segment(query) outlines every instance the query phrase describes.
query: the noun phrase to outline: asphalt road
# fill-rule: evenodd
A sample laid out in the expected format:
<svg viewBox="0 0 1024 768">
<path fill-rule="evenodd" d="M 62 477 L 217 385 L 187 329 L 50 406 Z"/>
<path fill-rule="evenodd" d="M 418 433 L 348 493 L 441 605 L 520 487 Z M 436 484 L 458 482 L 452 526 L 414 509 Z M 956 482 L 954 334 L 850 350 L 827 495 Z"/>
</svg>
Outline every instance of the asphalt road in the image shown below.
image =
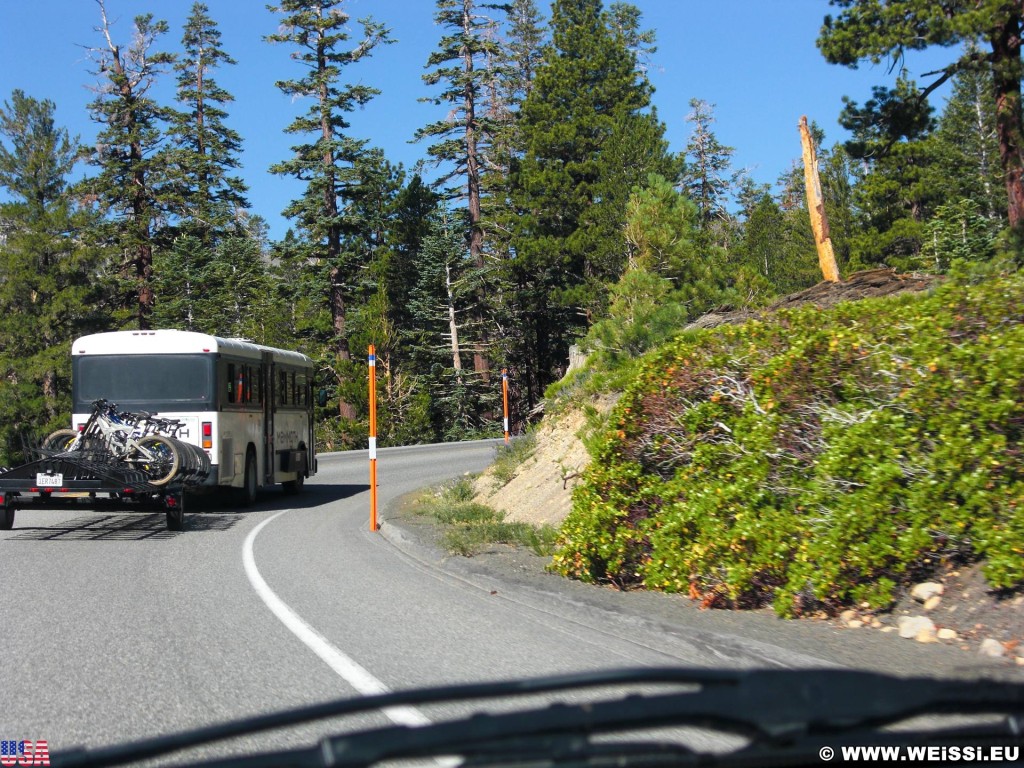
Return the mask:
<svg viewBox="0 0 1024 768">
<path fill-rule="evenodd" d="M 825 666 L 843 662 L 833 654 L 815 652 L 815 641 L 792 643 L 783 636 L 742 637 L 719 628 L 666 631 L 660 624 L 564 594 L 499 580 L 501 575 L 443 566 L 404 541 L 400 528 L 369 532 L 366 453 L 321 455 L 318 474 L 298 497 L 268 490 L 250 510 L 240 511 L 223 502 L 191 504 L 184 533 L 165 531 L 163 514 L 113 513 L 84 510 L 18 510 L 15 530 L 0 532 L 3 705 L 0 709 L 0 739 L 47 739 L 52 750 L 108 745 L 250 715 L 355 695 L 431 684 L 490 680 L 636 665 L 779 667 Z M 486 466 L 494 456 L 494 442 L 381 450 L 378 491 L 382 507 L 408 491 Z M 339 726 L 328 723 L 204 750 L 206 754 L 303 743 Z M 355 725 L 422 722 L 438 713 L 409 709 L 356 718 Z"/>
</svg>

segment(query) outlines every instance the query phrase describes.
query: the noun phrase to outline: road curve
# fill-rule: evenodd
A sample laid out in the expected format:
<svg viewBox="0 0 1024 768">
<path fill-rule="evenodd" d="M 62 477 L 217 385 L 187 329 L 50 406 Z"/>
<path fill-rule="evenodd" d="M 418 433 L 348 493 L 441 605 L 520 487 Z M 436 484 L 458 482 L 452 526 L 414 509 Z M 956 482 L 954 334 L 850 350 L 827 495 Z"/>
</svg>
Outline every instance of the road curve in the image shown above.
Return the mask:
<svg viewBox="0 0 1024 768">
<path fill-rule="evenodd" d="M 273 489 L 243 513 L 220 501 L 190 502 L 186 532 L 165 532 L 163 515 L 75 510 L 19 510 L 15 530 L 0 532 L 4 580 L 0 617 L 4 630 L 3 682 L 7 695 L 0 713 L 0 739 L 47 739 L 52 750 L 112 744 L 258 713 L 383 690 L 442 683 L 488 680 L 631 665 L 766 666 L 822 665 L 822 660 L 771 644 L 699 632 L 672 632 L 626 617 L 616 621 L 584 604 L 510 586 L 490 589 L 486 580 L 434 565 L 368 530 L 368 466 L 365 452 L 321 455 L 318 474 L 297 498 Z M 494 441 L 381 450 L 378 475 L 381 506 L 414 489 L 487 466 L 494 456 Z M 333 726 L 323 724 L 223 747 L 227 751 L 304 743 Z M 387 712 L 392 721 L 413 723 L 434 715 L 412 710 Z M 357 724 L 386 722 L 380 714 L 355 720 Z M 218 754 L 219 746 L 196 754 Z"/>
</svg>

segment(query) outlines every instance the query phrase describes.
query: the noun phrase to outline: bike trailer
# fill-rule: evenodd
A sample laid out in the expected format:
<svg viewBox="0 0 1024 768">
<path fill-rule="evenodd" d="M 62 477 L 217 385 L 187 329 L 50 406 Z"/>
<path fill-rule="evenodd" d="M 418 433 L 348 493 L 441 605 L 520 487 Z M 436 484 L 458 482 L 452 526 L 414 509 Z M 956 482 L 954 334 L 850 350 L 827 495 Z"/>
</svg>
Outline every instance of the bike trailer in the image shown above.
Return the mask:
<svg viewBox="0 0 1024 768">
<path fill-rule="evenodd" d="M 165 509 L 168 530 L 182 530 L 184 523 L 184 481 L 157 486 L 149 482 L 145 473 L 126 465 L 119 465 L 85 452 L 65 452 L 42 457 L 6 471 L 0 471 L 0 529 L 13 529 L 15 509 L 21 507 L 83 504 L 97 506 L 128 503 L 147 508 Z"/>
</svg>

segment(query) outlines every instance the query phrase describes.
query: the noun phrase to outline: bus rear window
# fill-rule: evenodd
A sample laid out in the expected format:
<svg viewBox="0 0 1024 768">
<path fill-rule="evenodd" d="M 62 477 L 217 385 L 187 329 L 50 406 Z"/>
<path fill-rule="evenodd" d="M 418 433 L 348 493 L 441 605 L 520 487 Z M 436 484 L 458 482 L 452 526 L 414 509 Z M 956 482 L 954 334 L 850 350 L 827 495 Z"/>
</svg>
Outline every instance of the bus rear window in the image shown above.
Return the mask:
<svg viewBox="0 0 1024 768">
<path fill-rule="evenodd" d="M 77 412 L 88 411 L 95 400 L 104 399 L 114 402 L 120 407 L 131 406 L 141 410 L 200 409 L 196 407 L 213 403 L 214 360 L 211 356 L 183 354 L 179 355 L 99 355 L 73 358 L 73 381 L 75 408 Z"/>
</svg>

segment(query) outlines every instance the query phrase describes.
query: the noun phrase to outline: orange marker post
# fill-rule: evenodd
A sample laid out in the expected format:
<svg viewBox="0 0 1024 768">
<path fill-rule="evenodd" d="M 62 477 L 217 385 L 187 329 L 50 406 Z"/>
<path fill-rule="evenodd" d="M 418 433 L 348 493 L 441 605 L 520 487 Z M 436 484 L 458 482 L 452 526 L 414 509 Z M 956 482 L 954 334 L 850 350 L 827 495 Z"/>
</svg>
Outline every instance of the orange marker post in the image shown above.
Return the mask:
<svg viewBox="0 0 1024 768">
<path fill-rule="evenodd" d="M 376 358 L 374 345 L 370 345 L 368 358 L 369 380 L 369 450 L 370 472 L 370 530 L 374 532 L 378 531 L 377 512 L 377 452 L 376 447 L 377 434 L 376 411 Z"/>
<path fill-rule="evenodd" d="M 509 443 L 509 410 L 508 387 L 508 378 L 507 369 L 502 369 L 503 412 L 504 416 L 503 422 L 504 428 L 504 437 L 506 445 Z"/>
</svg>

